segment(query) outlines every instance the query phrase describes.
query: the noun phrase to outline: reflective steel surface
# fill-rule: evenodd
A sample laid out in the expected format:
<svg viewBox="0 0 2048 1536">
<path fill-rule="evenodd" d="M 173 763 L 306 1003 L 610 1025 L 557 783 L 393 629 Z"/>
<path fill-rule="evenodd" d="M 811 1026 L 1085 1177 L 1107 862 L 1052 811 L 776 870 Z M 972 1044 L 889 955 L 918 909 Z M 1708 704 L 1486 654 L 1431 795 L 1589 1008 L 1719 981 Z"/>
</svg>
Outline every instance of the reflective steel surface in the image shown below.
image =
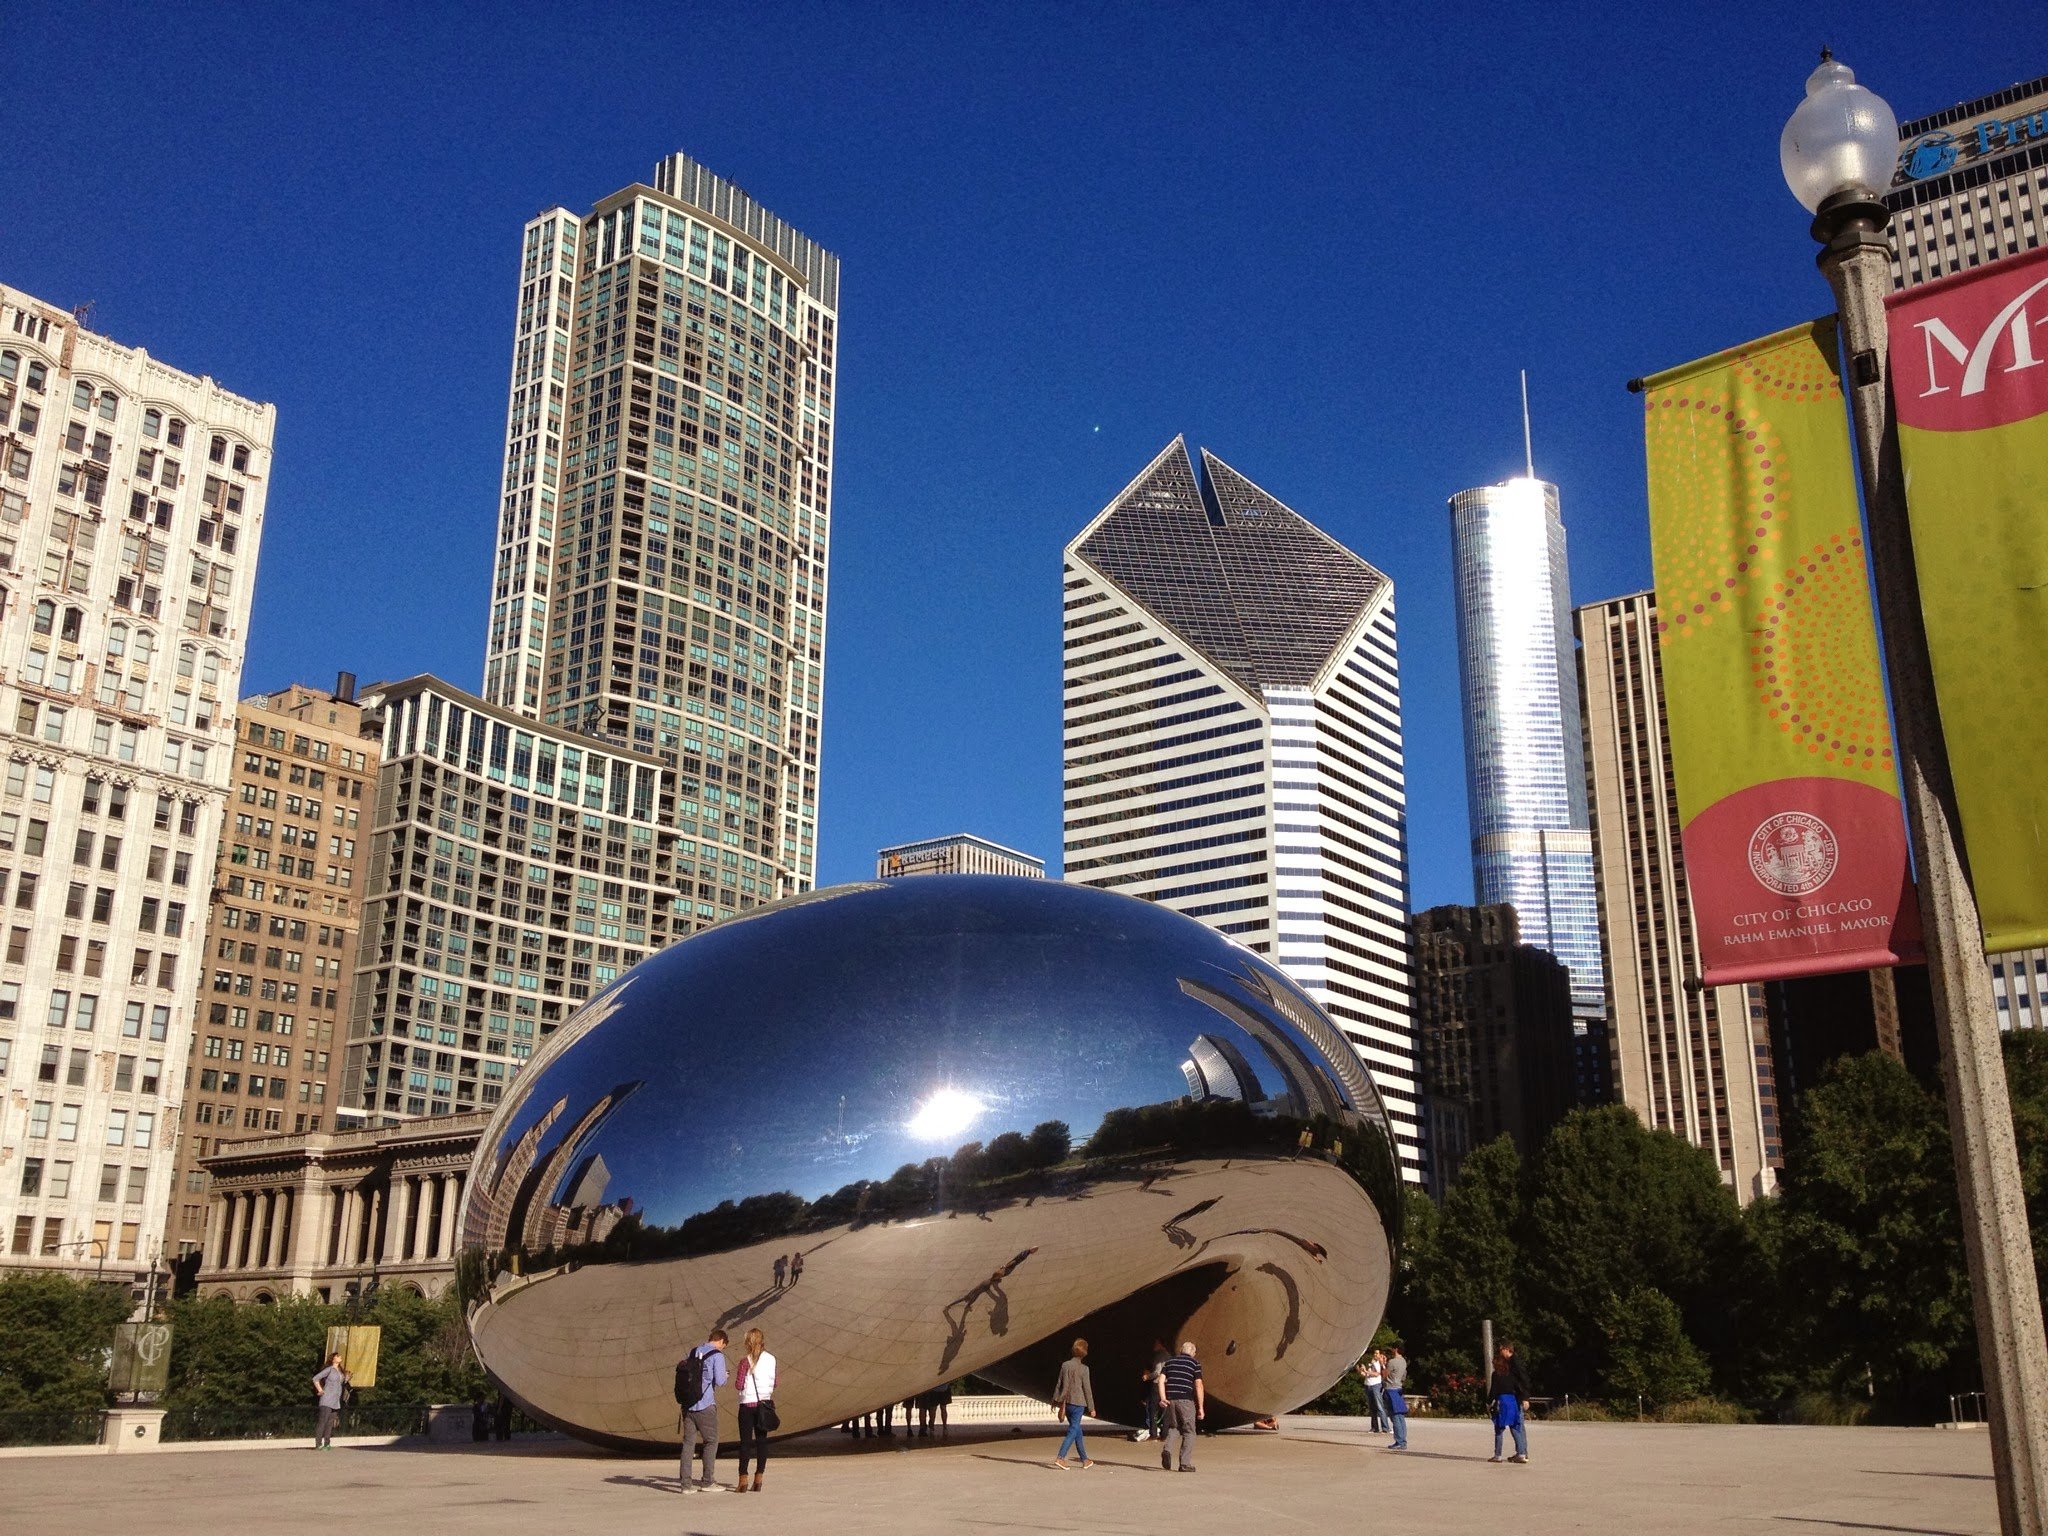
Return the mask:
<svg viewBox="0 0 2048 1536">
<path fill-rule="evenodd" d="M 678 1441 L 674 1364 L 714 1326 L 763 1329 L 780 1366 L 776 1400 L 785 1435 L 833 1423 L 971 1373 L 1047 1398 L 1072 1337 L 1085 1335 L 1103 1415 L 1132 1418 L 1153 1339 L 1199 1343 L 1213 1421 L 1289 1410 L 1324 1390 L 1366 1348 L 1388 1294 L 1398 1190 L 1387 1120 L 1360 1062 L 1310 999 L 1263 959 L 1188 918 L 1136 899 L 1053 881 L 958 875 L 833 888 L 727 920 L 641 963 L 565 1024 L 520 1075 L 480 1143 L 464 1208 L 459 1278 L 478 1355 L 493 1378 L 533 1416 L 596 1442 L 639 1448 Z M 801 1277 L 777 1286 L 774 1261 L 800 1253 Z"/>
</svg>

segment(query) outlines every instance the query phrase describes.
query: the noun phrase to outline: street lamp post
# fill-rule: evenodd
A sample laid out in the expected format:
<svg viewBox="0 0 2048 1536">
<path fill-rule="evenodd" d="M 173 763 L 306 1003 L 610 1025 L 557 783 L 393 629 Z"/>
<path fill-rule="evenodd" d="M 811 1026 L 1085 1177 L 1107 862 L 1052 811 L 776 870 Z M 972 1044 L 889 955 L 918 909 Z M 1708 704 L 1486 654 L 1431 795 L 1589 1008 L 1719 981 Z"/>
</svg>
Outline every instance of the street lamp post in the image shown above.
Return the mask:
<svg viewBox="0 0 2048 1536">
<path fill-rule="evenodd" d="M 1985 1381 L 2001 1527 L 2009 1536 L 2048 1536 L 2048 1353 L 1982 928 L 1963 856 L 1959 821 L 1922 618 L 1888 373 L 1885 297 L 1892 287 L 1888 214 L 1876 190 L 1889 182 L 1899 148 L 1892 110 L 1825 52 L 1781 138 L 1781 165 L 1790 188 L 1814 216 L 1819 264 L 1834 290 L 1848 362 L 1847 392 L 1855 429 L 1907 820 L 1913 849 L 1983 1377 Z"/>
</svg>

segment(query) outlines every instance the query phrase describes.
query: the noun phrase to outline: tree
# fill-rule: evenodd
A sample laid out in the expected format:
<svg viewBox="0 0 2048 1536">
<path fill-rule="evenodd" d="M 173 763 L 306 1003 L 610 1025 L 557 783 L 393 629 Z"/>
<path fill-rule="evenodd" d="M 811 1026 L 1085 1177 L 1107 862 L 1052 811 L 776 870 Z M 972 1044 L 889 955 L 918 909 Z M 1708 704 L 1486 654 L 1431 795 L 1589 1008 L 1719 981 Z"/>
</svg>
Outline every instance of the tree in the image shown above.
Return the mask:
<svg viewBox="0 0 2048 1536">
<path fill-rule="evenodd" d="M 107 1352 L 111 1349 L 115 1327 L 130 1314 L 131 1304 L 125 1288 L 72 1279 L 65 1275 L 23 1272 L 0 1277 L 0 1411 L 84 1411 L 104 1406 L 107 1386 Z"/>
<path fill-rule="evenodd" d="M 1706 1360 L 1685 1332 L 1678 1308 L 1671 1299 L 1652 1287 L 1638 1286 L 1610 1299 L 1599 1316 L 1607 1347 L 1602 1372 L 1608 1393 L 1619 1410 L 1632 1409 L 1638 1397 L 1658 1406 L 1699 1397 L 1706 1392 L 1711 1375 Z"/>
<path fill-rule="evenodd" d="M 1943 1106 L 1896 1059 L 1875 1053 L 1839 1061 L 1804 1100 L 1801 1137 L 1787 1152 L 1780 1265 L 1787 1336 L 1805 1385 L 1841 1396 L 1869 1394 L 1883 1417 L 1921 1417 L 1938 1410 L 1947 1392 L 1974 1384 L 1974 1339 L 1949 1133 Z"/>
<path fill-rule="evenodd" d="M 2033 1030 L 2008 1031 L 2003 1038 L 2005 1064 L 2033 1242 L 2038 1283 L 2048 1294 L 2048 1034 Z"/>
<path fill-rule="evenodd" d="M 1651 1130 L 1626 1106 L 1572 1111 L 1548 1135 L 1532 1168 L 1523 1250 L 1532 1362 L 1546 1391 L 1599 1396 L 1607 1341 L 1598 1321 L 1609 1304 L 1641 1287 L 1656 1290 L 1678 1306 L 1684 1333 L 1716 1353 L 1727 1340 L 1727 1284 L 1743 1249 L 1739 1209 L 1711 1157 L 1667 1132 Z"/>
<path fill-rule="evenodd" d="M 1435 1387 L 1448 1375 L 1473 1376 L 1479 1367 L 1481 1321 L 1492 1318 L 1497 1338 L 1517 1337 L 1524 1329 L 1519 1231 L 1522 1220 L 1521 1160 L 1511 1140 L 1504 1135 L 1466 1157 L 1439 1213 L 1420 1192 L 1410 1192 L 1405 1217 L 1405 1238 L 1392 1315 L 1407 1346 L 1418 1386 Z"/>
</svg>

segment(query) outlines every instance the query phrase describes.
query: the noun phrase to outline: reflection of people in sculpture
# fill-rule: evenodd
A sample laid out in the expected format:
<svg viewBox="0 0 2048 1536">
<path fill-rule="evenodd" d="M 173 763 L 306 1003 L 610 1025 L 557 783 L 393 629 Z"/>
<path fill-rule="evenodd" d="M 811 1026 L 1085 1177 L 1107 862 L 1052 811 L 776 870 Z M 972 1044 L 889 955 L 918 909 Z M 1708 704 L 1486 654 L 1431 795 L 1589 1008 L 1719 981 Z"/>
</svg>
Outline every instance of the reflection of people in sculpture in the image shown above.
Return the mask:
<svg viewBox="0 0 2048 1536">
<path fill-rule="evenodd" d="M 1185 1229 L 1184 1223 L 1210 1209 L 1219 1203 L 1220 1197 L 1214 1197 L 1204 1200 L 1170 1218 L 1161 1227 L 1176 1247 L 1191 1247 L 1195 1240 L 1192 1234 Z"/>
<path fill-rule="evenodd" d="M 773 1264 L 773 1285 L 776 1290 L 784 1288 L 789 1267 L 789 1260 L 787 1256 L 778 1254 L 775 1258 Z"/>
<path fill-rule="evenodd" d="M 800 1249 L 794 1252 L 791 1258 L 789 1277 L 789 1284 L 792 1288 L 801 1278 L 804 1268 L 804 1252 Z"/>
</svg>

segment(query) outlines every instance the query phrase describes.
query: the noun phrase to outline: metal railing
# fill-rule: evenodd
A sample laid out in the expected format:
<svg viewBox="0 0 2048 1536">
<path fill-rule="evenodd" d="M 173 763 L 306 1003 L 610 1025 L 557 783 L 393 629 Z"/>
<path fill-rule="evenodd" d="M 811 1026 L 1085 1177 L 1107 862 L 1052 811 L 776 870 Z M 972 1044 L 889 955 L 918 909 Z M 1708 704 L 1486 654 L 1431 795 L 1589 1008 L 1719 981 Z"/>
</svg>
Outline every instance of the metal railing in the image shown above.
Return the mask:
<svg viewBox="0 0 2048 1536">
<path fill-rule="evenodd" d="M 80 1410 L 25 1409 L 0 1412 L 0 1447 L 87 1445 L 99 1443 L 103 1410 L 95 1408 Z"/>
<path fill-rule="evenodd" d="M 160 1434 L 163 1441 L 298 1439 L 313 1437 L 317 1422 L 317 1407 L 311 1403 L 286 1405 L 257 1405 L 237 1404 L 175 1407 L 166 1410 Z M 397 1403 L 351 1403 L 343 1407 L 335 1432 L 336 1437 L 424 1435 L 427 1429 L 428 1405 Z"/>
</svg>

